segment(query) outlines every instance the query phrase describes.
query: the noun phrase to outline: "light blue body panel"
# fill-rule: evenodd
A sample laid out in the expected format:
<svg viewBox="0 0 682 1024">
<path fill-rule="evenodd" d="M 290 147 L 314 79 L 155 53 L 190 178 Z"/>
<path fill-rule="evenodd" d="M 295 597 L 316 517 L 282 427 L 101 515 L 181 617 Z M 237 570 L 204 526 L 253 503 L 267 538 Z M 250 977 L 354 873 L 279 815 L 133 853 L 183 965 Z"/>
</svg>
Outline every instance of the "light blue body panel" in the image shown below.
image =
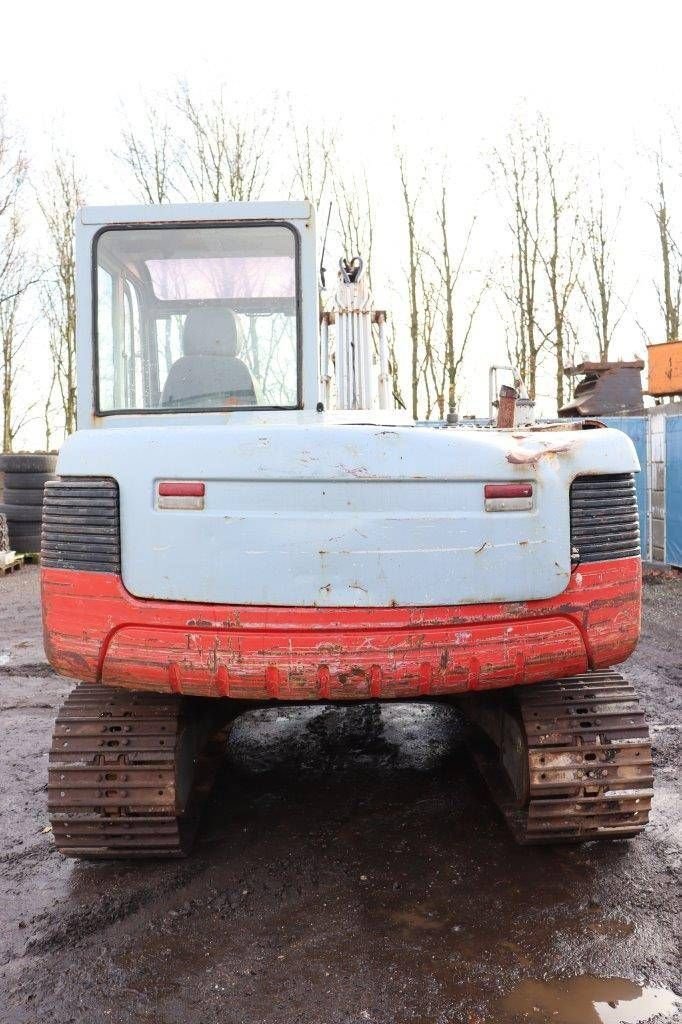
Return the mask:
<svg viewBox="0 0 682 1024">
<path fill-rule="evenodd" d="M 335 607 L 426 606 L 540 599 L 556 596 L 566 588 L 571 573 L 569 491 L 571 480 L 579 474 L 631 472 L 640 468 L 631 440 L 611 429 L 522 431 L 465 428 L 431 429 L 396 422 L 368 423 L 366 414 L 340 415 L 305 412 L 252 415 L 228 414 L 220 424 L 164 416 L 153 423 L 80 430 L 65 442 L 57 462 L 60 475 L 113 476 L 120 488 L 123 583 L 138 597 L 211 603 Z M 535 502 L 532 511 L 485 512 L 483 485 L 503 481 L 533 481 Z M 207 483 L 204 510 L 156 509 L 156 485 L 159 480 L 198 480 Z"/>
<path fill-rule="evenodd" d="M 666 421 L 666 562 L 682 568 L 682 416 L 669 416 Z"/>
</svg>

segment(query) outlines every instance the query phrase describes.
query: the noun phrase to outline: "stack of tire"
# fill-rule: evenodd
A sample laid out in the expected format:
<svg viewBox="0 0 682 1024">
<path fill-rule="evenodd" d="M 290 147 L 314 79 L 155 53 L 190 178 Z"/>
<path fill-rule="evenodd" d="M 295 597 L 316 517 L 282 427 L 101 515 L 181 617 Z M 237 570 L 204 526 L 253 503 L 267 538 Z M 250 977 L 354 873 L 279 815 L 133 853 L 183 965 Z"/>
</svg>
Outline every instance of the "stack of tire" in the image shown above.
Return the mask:
<svg viewBox="0 0 682 1024">
<path fill-rule="evenodd" d="M 0 454 L 0 513 L 6 516 L 9 532 L 9 547 L 19 553 L 35 553 L 40 551 L 41 535 L 43 491 L 46 481 L 53 478 L 57 459 L 56 453 L 32 453 Z"/>
</svg>

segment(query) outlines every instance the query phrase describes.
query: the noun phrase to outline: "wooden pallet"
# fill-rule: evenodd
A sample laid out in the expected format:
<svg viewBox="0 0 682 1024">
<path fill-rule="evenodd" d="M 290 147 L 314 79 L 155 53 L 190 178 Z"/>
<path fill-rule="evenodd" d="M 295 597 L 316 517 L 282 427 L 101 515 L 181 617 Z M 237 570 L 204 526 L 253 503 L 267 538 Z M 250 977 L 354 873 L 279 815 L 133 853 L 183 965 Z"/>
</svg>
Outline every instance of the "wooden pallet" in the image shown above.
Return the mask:
<svg viewBox="0 0 682 1024">
<path fill-rule="evenodd" d="M 14 559 L 6 564 L 0 564 L 0 575 L 4 576 L 9 573 L 14 572 L 21 568 L 24 564 L 25 560 L 25 556 L 22 554 L 14 556 Z"/>
</svg>

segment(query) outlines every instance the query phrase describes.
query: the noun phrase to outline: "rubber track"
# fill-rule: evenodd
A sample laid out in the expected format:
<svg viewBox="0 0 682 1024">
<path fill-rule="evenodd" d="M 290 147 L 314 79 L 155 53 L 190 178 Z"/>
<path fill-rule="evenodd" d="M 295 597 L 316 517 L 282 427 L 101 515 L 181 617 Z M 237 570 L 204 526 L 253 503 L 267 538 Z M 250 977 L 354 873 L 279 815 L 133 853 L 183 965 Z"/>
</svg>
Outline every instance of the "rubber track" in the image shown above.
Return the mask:
<svg viewBox="0 0 682 1024">
<path fill-rule="evenodd" d="M 81 684 L 72 692 L 58 712 L 49 759 L 48 806 L 56 846 L 64 855 L 85 858 L 178 857 L 189 853 L 196 828 L 201 797 L 206 795 L 208 781 L 219 757 L 219 744 L 209 745 L 198 763 L 194 788 L 181 808 L 176 759 L 188 711 L 186 699 L 151 693 L 134 693 L 96 685 Z"/>
<path fill-rule="evenodd" d="M 490 772 L 490 765 L 481 768 L 518 841 L 525 844 L 628 838 L 637 835 L 647 824 L 653 793 L 651 745 L 646 721 L 633 687 L 617 672 L 603 671 L 515 689 L 516 708 L 524 727 L 528 753 L 529 797 L 526 807 L 517 807 L 500 784 L 499 773 Z"/>
</svg>

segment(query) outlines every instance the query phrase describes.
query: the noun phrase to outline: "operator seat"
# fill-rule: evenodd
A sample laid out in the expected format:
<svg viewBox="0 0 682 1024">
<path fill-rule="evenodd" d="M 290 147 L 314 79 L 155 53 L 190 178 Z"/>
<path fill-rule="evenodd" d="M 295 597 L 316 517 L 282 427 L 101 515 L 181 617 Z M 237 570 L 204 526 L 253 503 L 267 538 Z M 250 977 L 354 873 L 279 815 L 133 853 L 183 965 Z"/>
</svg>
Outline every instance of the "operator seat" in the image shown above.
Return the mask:
<svg viewBox="0 0 682 1024">
<path fill-rule="evenodd" d="M 236 322 L 231 310 L 212 307 L 192 309 L 186 316 L 183 332 L 183 356 L 172 364 L 163 389 L 161 405 L 165 407 L 199 407 L 214 408 L 257 404 L 252 377 L 245 363 L 236 356 L 238 345 Z"/>
</svg>

